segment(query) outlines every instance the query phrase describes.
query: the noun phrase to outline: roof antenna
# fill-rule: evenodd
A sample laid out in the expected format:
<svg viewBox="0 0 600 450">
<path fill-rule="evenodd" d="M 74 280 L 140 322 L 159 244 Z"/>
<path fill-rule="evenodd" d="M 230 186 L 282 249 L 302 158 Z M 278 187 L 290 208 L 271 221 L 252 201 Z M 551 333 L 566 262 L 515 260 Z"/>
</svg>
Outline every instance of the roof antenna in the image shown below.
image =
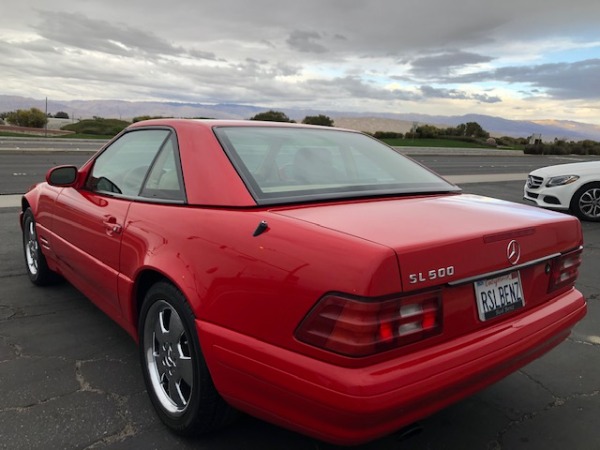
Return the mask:
<svg viewBox="0 0 600 450">
<path fill-rule="evenodd" d="M 253 234 L 253 237 L 256 237 L 260 235 L 269 229 L 268 223 L 264 220 L 260 222 L 257 227 Z"/>
</svg>

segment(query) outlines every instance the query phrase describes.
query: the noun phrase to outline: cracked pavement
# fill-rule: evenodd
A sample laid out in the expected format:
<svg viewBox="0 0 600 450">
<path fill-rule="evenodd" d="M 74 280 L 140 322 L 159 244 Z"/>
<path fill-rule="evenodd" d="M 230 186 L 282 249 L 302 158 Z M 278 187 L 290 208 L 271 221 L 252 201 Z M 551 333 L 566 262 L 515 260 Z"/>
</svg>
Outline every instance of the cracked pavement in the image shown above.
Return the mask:
<svg viewBox="0 0 600 450">
<path fill-rule="evenodd" d="M 170 433 L 156 417 L 144 388 L 136 346 L 127 334 L 67 283 L 39 289 L 30 283 L 25 273 L 16 208 L 2 208 L 0 212 L 0 360 L 0 449 L 137 449 L 190 448 L 213 449 L 331 449 L 338 448 L 243 415 L 234 425 L 219 433 L 189 440 Z M 588 315 L 574 330 L 569 339 L 539 359 L 494 385 L 422 421 L 422 432 L 410 437 L 400 432 L 357 448 L 364 449 L 412 449 L 551 450 L 555 449 L 600 450 L 600 279 L 597 274 L 600 263 L 600 224 L 584 223 L 585 251 L 578 287 L 588 298 Z M 520 202 L 522 182 L 470 184 L 468 191 Z"/>
</svg>

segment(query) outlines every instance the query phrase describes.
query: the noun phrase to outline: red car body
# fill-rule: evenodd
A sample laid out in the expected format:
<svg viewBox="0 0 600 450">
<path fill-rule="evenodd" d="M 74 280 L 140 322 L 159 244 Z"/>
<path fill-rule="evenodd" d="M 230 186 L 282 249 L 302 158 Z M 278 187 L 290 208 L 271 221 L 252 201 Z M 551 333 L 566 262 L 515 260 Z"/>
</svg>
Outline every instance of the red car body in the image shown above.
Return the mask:
<svg viewBox="0 0 600 450">
<path fill-rule="evenodd" d="M 202 354 L 217 392 L 229 405 L 271 422 L 333 443 L 356 444 L 376 438 L 412 423 L 499 380 L 556 346 L 569 335 L 571 329 L 586 313 L 586 302 L 574 286 L 583 243 L 579 220 L 558 213 L 457 192 L 453 186 L 445 192 L 421 192 L 260 202 L 215 129 L 228 128 L 311 130 L 316 128 L 270 123 L 183 120 L 157 120 L 133 124 L 124 134 L 146 129 L 166 130 L 174 136 L 186 195 L 180 203 L 94 192 L 86 187 L 97 156 L 80 168 L 73 183 L 40 183 L 23 197 L 23 211 L 30 209 L 36 221 L 37 237 L 49 269 L 62 275 L 138 340 L 140 311 L 145 293 L 157 279 L 167 280 L 182 293 L 192 311 Z M 524 305 L 494 317 L 484 317 L 475 297 L 487 288 L 474 286 L 492 278 L 491 289 L 508 292 L 508 281 L 496 281 L 505 275 L 521 287 Z M 374 325 L 377 336 L 371 339 L 369 332 Z M 328 129 L 332 133 L 355 133 Z"/>
</svg>

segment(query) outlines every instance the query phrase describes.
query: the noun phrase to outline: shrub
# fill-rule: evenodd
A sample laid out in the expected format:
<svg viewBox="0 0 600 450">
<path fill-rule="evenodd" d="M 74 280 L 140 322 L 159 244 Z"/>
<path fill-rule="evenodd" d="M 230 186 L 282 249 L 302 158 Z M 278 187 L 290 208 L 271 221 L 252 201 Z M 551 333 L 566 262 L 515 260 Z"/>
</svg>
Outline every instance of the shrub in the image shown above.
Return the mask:
<svg viewBox="0 0 600 450">
<path fill-rule="evenodd" d="M 401 139 L 405 136 L 401 133 L 388 131 L 376 131 L 373 135 L 375 138 L 380 139 Z"/>
<path fill-rule="evenodd" d="M 330 117 L 320 114 L 322 115 L 314 116 L 306 116 L 302 121 L 303 124 L 317 125 L 324 126 L 333 127 L 334 123 L 334 122 Z"/>
<path fill-rule="evenodd" d="M 129 122 L 116 119 L 107 119 L 96 117 L 93 119 L 87 119 L 76 123 L 65 125 L 60 129 L 71 131 L 80 134 L 85 134 L 107 136 L 114 136 L 120 132 L 129 125 Z"/>
<path fill-rule="evenodd" d="M 567 142 L 561 140 L 557 140 L 553 143 L 539 143 L 526 145 L 524 151 L 525 154 L 533 154 L 538 155 L 542 154 L 563 155 L 575 154 L 580 155 L 600 155 L 600 143 L 594 141 L 588 140 L 567 143 Z"/>
<path fill-rule="evenodd" d="M 135 123 L 141 121 L 155 119 L 167 118 L 163 116 L 155 116 L 145 115 L 143 116 L 138 116 L 133 118 L 132 122 Z"/>
<path fill-rule="evenodd" d="M 43 128 L 46 124 L 48 120 L 44 112 L 36 108 L 32 108 L 28 110 L 19 109 L 18 111 L 9 112 L 6 117 L 6 120 L 10 123 L 17 126 L 37 128 Z"/>
<path fill-rule="evenodd" d="M 440 129 L 434 126 L 430 125 L 421 125 L 423 126 L 418 126 L 415 130 L 416 136 L 419 138 L 424 139 L 422 138 L 429 139 L 435 138 L 440 135 L 441 131 Z"/>
</svg>

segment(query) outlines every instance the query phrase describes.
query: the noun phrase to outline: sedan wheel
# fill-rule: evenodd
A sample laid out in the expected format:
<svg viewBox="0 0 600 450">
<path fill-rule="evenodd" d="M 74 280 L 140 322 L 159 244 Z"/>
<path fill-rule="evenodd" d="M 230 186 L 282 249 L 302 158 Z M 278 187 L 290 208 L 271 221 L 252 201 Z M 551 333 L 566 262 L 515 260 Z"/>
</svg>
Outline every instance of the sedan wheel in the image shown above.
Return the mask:
<svg viewBox="0 0 600 450">
<path fill-rule="evenodd" d="M 600 221 L 600 183 L 592 183 L 582 187 L 575 193 L 571 202 L 571 209 L 575 215 L 582 220 L 595 221 Z"/>
<path fill-rule="evenodd" d="M 200 349 L 192 311 L 180 291 L 167 282 L 159 282 L 150 288 L 145 298 L 140 315 L 139 331 L 140 353 L 145 383 L 153 404 L 161 420 L 174 430 L 183 434 L 193 434 L 207 432 L 220 428 L 230 422 L 234 415 L 233 411 L 217 393 Z"/>
<path fill-rule="evenodd" d="M 57 275 L 49 269 L 45 258 L 40 247 L 36 227 L 36 223 L 32 212 L 29 208 L 24 212 L 22 225 L 23 231 L 23 248 L 27 272 L 30 279 L 35 285 L 45 285 L 57 280 Z"/>
</svg>

